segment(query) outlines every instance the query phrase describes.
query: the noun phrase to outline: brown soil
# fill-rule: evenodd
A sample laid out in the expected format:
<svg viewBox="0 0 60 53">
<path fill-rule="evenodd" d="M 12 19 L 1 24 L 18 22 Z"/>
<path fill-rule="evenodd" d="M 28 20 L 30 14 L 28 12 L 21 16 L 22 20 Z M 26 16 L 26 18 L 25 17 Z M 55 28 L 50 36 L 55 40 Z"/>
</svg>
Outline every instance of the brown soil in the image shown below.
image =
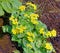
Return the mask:
<svg viewBox="0 0 60 53">
<path fill-rule="evenodd" d="M 42 17 L 39 19 L 48 26 L 47 27 L 49 30 L 56 29 L 57 33 L 57 37 L 53 38 L 50 39 L 50 40 L 52 43 L 57 52 L 58 53 L 60 53 L 60 19 L 58 15 L 59 14 L 51 13 L 53 14 L 49 13 L 44 13 Z M 57 18 L 56 19 L 56 17 L 57 17 Z"/>
<path fill-rule="evenodd" d="M 55 49 L 56 49 L 56 53 L 60 53 L 60 0 L 34 0 L 34 1 L 31 1 L 35 3 L 38 5 L 38 9 L 41 9 L 42 10 L 42 15 L 41 18 L 39 18 L 44 23 L 47 25 L 47 27 L 49 30 L 56 29 L 57 32 L 57 37 L 54 38 L 50 38 L 51 43 L 51 41 Z M 11 42 L 10 37 L 8 35 L 3 36 L 0 40 L 0 53 L 12 53 L 12 51 L 16 49 L 16 47 L 14 46 L 14 44 Z M 1 26 L 3 25 L 3 20 L 0 18 L 0 34 L 2 34 Z M 41 11 L 39 11 L 39 15 Z M 4 20 L 4 22 L 6 21 Z M 27 1 L 27 0 L 26 0 Z M 28 1 L 29 1 L 29 0 Z"/>
<path fill-rule="evenodd" d="M 53 38 L 50 38 L 50 42 L 51 41 L 53 45 L 56 50 L 56 53 L 60 53 L 60 0 L 37 0 L 39 1 L 35 0 L 34 2 L 38 4 L 40 9 L 42 9 L 42 14 L 41 18 L 39 18 L 41 21 L 47 25 L 47 27 L 49 30 L 56 29 L 57 33 L 57 37 Z"/>
<path fill-rule="evenodd" d="M 16 50 L 16 46 L 15 48 L 14 44 L 12 44 L 12 43 L 9 36 L 8 35 L 4 35 L 1 39 L 0 37 L 0 53 L 13 53 L 14 50 Z"/>
<path fill-rule="evenodd" d="M 3 20 L 4 19 L 0 18 L 0 27 L 3 26 Z"/>
</svg>

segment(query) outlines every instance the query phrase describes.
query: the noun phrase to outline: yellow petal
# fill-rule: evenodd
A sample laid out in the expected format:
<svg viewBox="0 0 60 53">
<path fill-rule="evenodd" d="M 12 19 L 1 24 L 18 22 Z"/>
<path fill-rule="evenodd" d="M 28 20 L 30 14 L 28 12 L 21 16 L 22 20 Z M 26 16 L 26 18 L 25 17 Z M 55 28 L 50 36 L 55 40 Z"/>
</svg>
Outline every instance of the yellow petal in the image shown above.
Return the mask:
<svg viewBox="0 0 60 53">
<path fill-rule="evenodd" d="M 52 36 L 55 37 L 56 37 L 56 30 L 53 29 L 51 32 Z"/>
<path fill-rule="evenodd" d="M 49 50 L 52 50 L 53 48 L 51 44 L 49 43 L 44 44 L 46 45 L 45 48 Z"/>
<path fill-rule="evenodd" d="M 32 45 L 28 44 L 27 43 L 27 47 L 32 48 Z"/>
<path fill-rule="evenodd" d="M 18 8 L 22 11 L 24 11 L 26 7 L 25 6 L 21 6 Z"/>
</svg>

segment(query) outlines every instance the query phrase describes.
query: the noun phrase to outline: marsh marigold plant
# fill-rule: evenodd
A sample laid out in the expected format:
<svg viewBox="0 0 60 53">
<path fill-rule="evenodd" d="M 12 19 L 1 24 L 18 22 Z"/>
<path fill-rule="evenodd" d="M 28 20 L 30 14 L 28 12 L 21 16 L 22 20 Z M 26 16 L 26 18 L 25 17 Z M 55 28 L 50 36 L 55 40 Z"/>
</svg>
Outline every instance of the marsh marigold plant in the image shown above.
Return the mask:
<svg viewBox="0 0 60 53">
<path fill-rule="evenodd" d="M 39 20 L 38 21 L 39 15 L 36 13 L 34 12 L 38 9 L 37 8 L 36 4 L 30 3 L 32 2 L 27 2 L 27 3 L 23 5 L 22 3 L 19 7 L 18 5 L 18 10 L 17 8 L 15 12 L 14 10 L 9 18 L 9 21 L 10 25 L 7 25 L 2 27 L 4 32 L 9 32 L 10 33 L 12 37 L 11 40 L 17 42 L 19 47 L 21 46 L 23 50 L 23 53 L 51 53 L 55 50 L 54 49 L 51 43 L 50 44 L 47 40 L 47 38 L 51 37 L 49 38 L 54 37 L 56 37 L 56 30 L 54 29 L 50 31 L 48 30 L 46 25 Z"/>
</svg>

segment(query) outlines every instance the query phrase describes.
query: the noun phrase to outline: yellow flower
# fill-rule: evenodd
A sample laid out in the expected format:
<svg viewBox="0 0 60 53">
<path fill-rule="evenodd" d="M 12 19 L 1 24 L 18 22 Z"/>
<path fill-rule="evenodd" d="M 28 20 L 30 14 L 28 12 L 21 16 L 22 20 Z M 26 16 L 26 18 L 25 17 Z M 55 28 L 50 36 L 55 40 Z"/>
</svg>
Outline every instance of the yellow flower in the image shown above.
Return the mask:
<svg viewBox="0 0 60 53">
<path fill-rule="evenodd" d="M 37 14 L 32 13 L 34 14 L 30 14 L 31 19 L 36 19 L 40 16 Z"/>
<path fill-rule="evenodd" d="M 45 46 L 46 49 L 51 50 L 53 49 L 52 45 L 50 43 L 46 43 Z"/>
<path fill-rule="evenodd" d="M 24 14 L 24 16 L 28 17 L 28 14 Z"/>
<path fill-rule="evenodd" d="M 29 44 L 27 44 L 27 47 L 31 48 L 33 47 Z"/>
<path fill-rule="evenodd" d="M 12 21 L 12 24 L 18 24 L 18 20 L 15 18 L 14 20 L 14 16 L 11 16 L 9 20 Z"/>
<path fill-rule="evenodd" d="M 44 28 L 41 28 L 39 31 L 39 33 L 44 35 L 45 31 L 44 33 Z"/>
<path fill-rule="evenodd" d="M 12 20 L 12 24 L 16 24 L 14 25 L 18 24 L 18 20 L 16 18 Z"/>
<path fill-rule="evenodd" d="M 23 31 L 26 30 L 26 27 L 21 25 L 19 29 L 20 33 L 21 33 L 25 32 Z"/>
<path fill-rule="evenodd" d="M 12 29 L 12 33 L 15 35 L 20 31 L 17 29 Z"/>
<path fill-rule="evenodd" d="M 28 41 L 33 42 L 34 41 L 31 37 L 27 37 L 28 39 Z"/>
<path fill-rule="evenodd" d="M 25 31 L 22 29 L 21 28 L 19 32 L 22 33 Z"/>
<path fill-rule="evenodd" d="M 31 21 L 33 24 L 37 24 L 40 23 L 36 20 L 32 19 Z"/>
<path fill-rule="evenodd" d="M 8 19 L 11 21 L 15 20 L 14 19 L 14 16 L 12 16 Z"/>
<path fill-rule="evenodd" d="M 56 37 L 56 30 L 53 29 L 51 32 L 51 35 L 54 37 Z"/>
<path fill-rule="evenodd" d="M 37 6 L 34 4 L 30 2 L 28 2 L 25 4 L 31 6 L 35 9 L 33 10 L 37 10 Z"/>
<path fill-rule="evenodd" d="M 26 28 L 25 26 L 20 26 L 20 28 L 17 28 L 17 27 L 14 29 L 12 29 L 12 33 L 14 34 L 23 33 Z"/>
<path fill-rule="evenodd" d="M 31 2 L 27 2 L 26 5 L 32 5 L 32 3 Z"/>
<path fill-rule="evenodd" d="M 53 29 L 52 31 L 48 31 L 46 34 L 47 37 L 56 37 L 56 30 Z"/>
<path fill-rule="evenodd" d="M 14 29 L 12 29 L 12 33 L 16 35 L 16 30 Z"/>
<path fill-rule="evenodd" d="M 24 11 L 26 7 L 25 6 L 21 6 L 18 8 L 22 11 Z"/>
<path fill-rule="evenodd" d="M 26 26 L 20 25 L 20 28 L 24 30 L 26 29 Z"/>
<path fill-rule="evenodd" d="M 29 15 L 28 14 L 24 14 L 24 16 L 29 18 Z"/>
<path fill-rule="evenodd" d="M 34 38 L 35 37 L 33 33 L 31 32 L 27 32 L 27 35 Z"/>
<path fill-rule="evenodd" d="M 52 36 L 50 31 L 49 30 L 46 34 L 47 37 L 51 37 Z"/>
<path fill-rule="evenodd" d="M 31 33 L 29 32 L 26 33 L 28 34 L 26 35 L 31 36 Z"/>
<path fill-rule="evenodd" d="M 36 9 L 37 11 L 37 6 L 34 4 L 32 4 L 32 5 L 35 11 Z"/>
</svg>

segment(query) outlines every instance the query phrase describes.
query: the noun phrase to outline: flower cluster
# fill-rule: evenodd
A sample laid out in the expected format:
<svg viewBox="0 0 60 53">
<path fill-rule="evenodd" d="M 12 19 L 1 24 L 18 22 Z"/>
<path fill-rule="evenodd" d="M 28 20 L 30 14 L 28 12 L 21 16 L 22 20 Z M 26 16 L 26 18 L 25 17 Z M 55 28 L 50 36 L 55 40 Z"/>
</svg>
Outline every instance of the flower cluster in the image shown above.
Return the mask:
<svg viewBox="0 0 60 53">
<path fill-rule="evenodd" d="M 28 34 L 27 39 L 31 42 L 35 41 L 33 40 L 35 36 L 34 35 L 33 33 L 29 32 L 27 32 L 27 36 Z"/>
<path fill-rule="evenodd" d="M 16 24 L 14 25 L 18 24 L 18 20 L 15 18 L 13 17 L 15 16 L 11 16 L 9 20 L 12 21 L 12 24 Z"/>
<path fill-rule="evenodd" d="M 24 11 L 26 7 L 25 6 L 21 6 L 19 7 L 20 11 Z"/>
<path fill-rule="evenodd" d="M 52 31 L 48 31 L 46 34 L 47 37 L 56 37 L 56 30 L 53 29 Z"/>
<path fill-rule="evenodd" d="M 21 25 L 21 26 L 17 28 L 18 27 L 14 28 L 16 29 L 12 28 L 12 33 L 16 35 L 16 34 L 21 33 L 25 32 L 23 31 L 26 30 L 26 27 Z"/>
<path fill-rule="evenodd" d="M 41 28 L 39 31 L 40 34 L 46 35 L 46 37 L 56 37 L 56 30 L 54 29 L 50 31 L 45 32 L 44 29 L 45 28 Z"/>
<path fill-rule="evenodd" d="M 52 50 L 53 48 L 51 44 L 50 43 L 46 43 L 46 44 L 45 48 L 49 50 Z"/>
<path fill-rule="evenodd" d="M 34 10 L 37 10 L 37 6 L 34 4 L 30 2 L 27 2 L 26 5 L 28 5 L 32 7 L 33 7 Z"/>
<path fill-rule="evenodd" d="M 38 20 L 39 16 L 36 12 L 35 14 L 35 10 L 37 10 L 37 6 L 34 4 L 30 2 L 27 2 L 26 5 L 23 5 L 19 6 L 18 10 L 17 11 L 12 13 L 11 17 L 9 18 L 11 27 L 11 31 L 10 32 L 12 35 L 12 41 L 14 41 L 18 42 L 18 44 L 20 47 L 21 45 L 24 50 L 24 53 L 49 53 L 47 52 L 51 53 L 52 53 L 52 52 L 54 49 L 51 43 L 47 42 L 47 40 L 46 39 L 50 37 L 56 37 L 56 30 L 54 29 L 50 31 L 48 31 L 48 30 L 45 24 L 44 24 L 40 21 Z M 43 48 L 43 49 L 42 50 L 42 48 Z"/>
</svg>

